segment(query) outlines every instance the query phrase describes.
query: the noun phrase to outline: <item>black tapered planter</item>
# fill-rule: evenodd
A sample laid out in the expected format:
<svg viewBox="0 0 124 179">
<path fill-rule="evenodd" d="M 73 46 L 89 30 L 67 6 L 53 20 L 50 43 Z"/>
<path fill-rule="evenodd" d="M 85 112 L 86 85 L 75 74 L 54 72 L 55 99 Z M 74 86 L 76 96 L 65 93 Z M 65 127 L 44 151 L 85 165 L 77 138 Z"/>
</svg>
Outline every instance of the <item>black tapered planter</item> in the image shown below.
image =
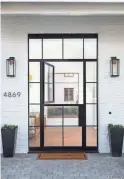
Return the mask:
<svg viewBox="0 0 124 179">
<path fill-rule="evenodd" d="M 1 129 L 2 140 L 3 152 L 3 156 L 6 157 L 13 157 L 15 153 L 16 140 L 17 136 L 17 128 L 11 128 L 13 129 L 9 128 L 11 129 L 6 128 L 8 129 Z"/>
<path fill-rule="evenodd" d="M 109 133 L 110 145 L 111 153 L 113 157 L 121 157 L 122 155 L 123 140 L 124 133 L 124 129 L 122 128 L 115 128 L 117 127 L 109 129 Z"/>
</svg>

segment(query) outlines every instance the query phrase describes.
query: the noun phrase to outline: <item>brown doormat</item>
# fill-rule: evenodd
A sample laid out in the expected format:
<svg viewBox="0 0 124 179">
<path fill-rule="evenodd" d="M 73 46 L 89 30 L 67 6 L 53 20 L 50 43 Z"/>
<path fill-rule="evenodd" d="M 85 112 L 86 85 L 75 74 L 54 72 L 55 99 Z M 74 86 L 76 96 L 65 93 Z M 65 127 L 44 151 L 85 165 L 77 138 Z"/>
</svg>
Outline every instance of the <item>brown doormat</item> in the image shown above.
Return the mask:
<svg viewBox="0 0 124 179">
<path fill-rule="evenodd" d="M 52 153 L 44 152 L 42 152 L 38 154 L 38 159 L 45 160 L 63 160 L 68 159 L 83 160 L 87 160 L 87 154 L 83 152 L 65 152 L 67 153 L 63 152 L 64 153 L 60 152 L 55 152 L 57 153 L 53 152 L 54 153 L 50 152 Z"/>
</svg>

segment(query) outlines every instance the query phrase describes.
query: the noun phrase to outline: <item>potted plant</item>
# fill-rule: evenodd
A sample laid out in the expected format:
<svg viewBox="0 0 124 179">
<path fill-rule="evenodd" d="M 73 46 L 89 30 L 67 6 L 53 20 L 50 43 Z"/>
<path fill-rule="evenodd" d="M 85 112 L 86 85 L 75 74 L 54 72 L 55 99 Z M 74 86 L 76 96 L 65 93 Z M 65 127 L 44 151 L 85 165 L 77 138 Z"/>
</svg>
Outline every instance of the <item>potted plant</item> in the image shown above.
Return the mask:
<svg viewBox="0 0 124 179">
<path fill-rule="evenodd" d="M 109 137 L 110 145 L 111 152 L 113 157 L 118 157 L 122 156 L 123 139 L 124 133 L 124 128 L 123 126 L 118 124 L 119 125 L 108 124 Z"/>
<path fill-rule="evenodd" d="M 1 129 L 2 140 L 3 152 L 3 156 L 6 157 L 13 157 L 15 152 L 15 148 L 16 142 L 17 132 L 18 126 L 14 125 L 4 125 Z"/>
</svg>

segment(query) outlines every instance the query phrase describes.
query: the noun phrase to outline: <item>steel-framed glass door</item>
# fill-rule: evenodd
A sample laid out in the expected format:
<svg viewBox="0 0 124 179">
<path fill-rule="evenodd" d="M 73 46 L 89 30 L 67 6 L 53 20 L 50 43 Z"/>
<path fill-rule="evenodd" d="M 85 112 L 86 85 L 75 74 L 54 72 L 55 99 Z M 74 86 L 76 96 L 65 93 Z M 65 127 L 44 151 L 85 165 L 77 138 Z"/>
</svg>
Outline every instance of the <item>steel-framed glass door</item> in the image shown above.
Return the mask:
<svg viewBox="0 0 124 179">
<path fill-rule="evenodd" d="M 29 151 L 46 150 L 83 150 L 98 151 L 98 73 L 98 34 L 28 34 L 28 43 L 29 47 L 28 51 L 29 65 Z"/>
<path fill-rule="evenodd" d="M 61 148 L 65 149 L 78 148 L 82 149 L 83 143 L 84 130 L 82 130 L 84 125 L 83 124 L 84 115 L 83 94 L 83 62 L 65 62 L 53 61 L 53 60 L 48 63 L 44 63 L 44 97 L 44 148 L 49 149 L 61 149 Z M 48 85 L 47 85 L 49 80 L 52 84 L 50 89 Z M 47 95 L 49 91 L 51 91 L 49 100 L 48 99 Z M 61 74 L 60 71 L 60 67 L 61 69 Z M 53 99 L 52 102 L 50 99 Z M 51 69 L 53 68 L 54 70 Z M 50 76 L 50 81 L 49 79 Z"/>
</svg>

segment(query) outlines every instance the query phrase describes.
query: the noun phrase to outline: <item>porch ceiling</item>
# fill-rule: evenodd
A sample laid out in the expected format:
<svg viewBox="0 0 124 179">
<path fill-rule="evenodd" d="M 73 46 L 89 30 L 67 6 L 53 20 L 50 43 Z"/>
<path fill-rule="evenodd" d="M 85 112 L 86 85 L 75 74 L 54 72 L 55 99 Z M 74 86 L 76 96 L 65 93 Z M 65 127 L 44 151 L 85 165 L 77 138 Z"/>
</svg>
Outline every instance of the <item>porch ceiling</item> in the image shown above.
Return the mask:
<svg viewBox="0 0 124 179">
<path fill-rule="evenodd" d="M 124 15 L 124 2 L 115 3 L 95 2 L 96 3 L 92 2 L 2 2 L 1 5 L 1 13 L 4 15 L 69 15 L 79 16 L 84 15 L 82 16 L 93 15 Z"/>
</svg>

